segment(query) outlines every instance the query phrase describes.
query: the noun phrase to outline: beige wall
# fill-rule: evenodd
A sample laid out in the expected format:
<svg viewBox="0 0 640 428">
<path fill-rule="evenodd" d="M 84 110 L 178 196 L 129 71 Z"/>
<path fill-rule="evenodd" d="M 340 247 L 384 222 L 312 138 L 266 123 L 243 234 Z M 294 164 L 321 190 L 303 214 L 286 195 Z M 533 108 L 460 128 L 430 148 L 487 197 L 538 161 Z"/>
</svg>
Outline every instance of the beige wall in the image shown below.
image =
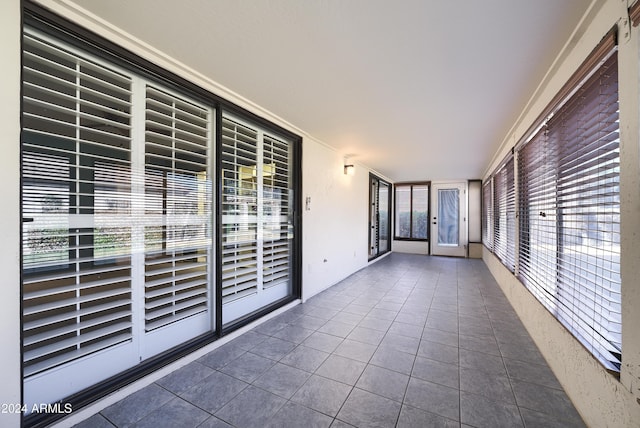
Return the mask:
<svg viewBox="0 0 640 428">
<path fill-rule="evenodd" d="M 0 196 L 3 206 L 0 216 L 0 270 L 1 274 L 0 287 L 0 301 L 2 305 L 0 312 L 0 324 L 1 328 L 0 343 L 0 404 L 19 404 L 21 400 L 20 329 L 20 288 L 19 265 L 20 232 L 19 203 L 19 185 L 20 81 L 20 19 L 21 13 L 20 0 L 5 0 L 0 3 L 0 65 L 1 72 L 0 87 L 0 129 L 2 129 L 0 168 Z M 20 414 L 0 413 L 0 426 L 19 426 Z"/>
<path fill-rule="evenodd" d="M 425 255 L 429 253 L 429 241 L 413 241 L 393 240 L 392 248 L 394 252 L 404 253 L 419 254 Z"/>
<path fill-rule="evenodd" d="M 619 40 L 619 72 L 621 151 L 621 216 L 622 321 L 623 363 L 620 380 L 609 374 L 573 336 L 556 320 L 492 254 L 485 249 L 483 258 L 587 424 L 592 427 L 640 427 L 640 421 L 640 349 L 640 247 L 637 243 L 640 236 L 640 167 L 638 118 L 639 114 L 639 49 L 640 29 L 635 27 L 629 40 L 621 34 Z M 613 26 L 626 19 L 626 0 L 596 0 L 588 14 L 579 26 L 525 110 L 504 141 L 502 147 L 486 170 L 488 174 L 508 152 L 511 146 L 520 139 L 528 127 L 589 53 Z"/>
</svg>

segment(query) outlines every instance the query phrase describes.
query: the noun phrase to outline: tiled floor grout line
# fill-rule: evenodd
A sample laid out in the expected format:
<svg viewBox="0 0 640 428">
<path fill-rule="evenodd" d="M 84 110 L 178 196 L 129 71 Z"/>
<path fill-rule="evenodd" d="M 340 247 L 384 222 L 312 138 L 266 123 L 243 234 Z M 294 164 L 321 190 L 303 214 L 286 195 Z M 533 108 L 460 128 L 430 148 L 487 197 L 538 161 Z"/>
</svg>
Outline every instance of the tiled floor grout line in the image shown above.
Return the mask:
<svg viewBox="0 0 640 428">
<path fill-rule="evenodd" d="M 482 426 L 483 413 L 498 409 L 500 418 L 512 417 L 513 426 L 566 420 L 580 427 L 581 422 L 559 412 L 562 407 L 542 408 L 533 394 L 553 392 L 564 403 L 564 391 L 553 383 L 545 362 L 518 349 L 518 343 L 529 343 L 530 338 L 522 325 L 510 322 L 517 319 L 506 298 L 483 265 L 473 261 L 392 254 L 390 258 L 370 266 L 213 351 L 193 363 L 203 364 L 187 370 L 188 380 L 181 381 L 180 375 L 166 382 L 158 381 L 150 384 L 160 389 L 148 391 L 167 402 L 149 408 L 135 423 L 148 424 L 164 412 L 192 408 L 208 427 L 220 419 L 236 427 L 254 419 L 237 412 L 254 397 L 277 406 L 269 410 L 255 410 L 269 416 L 261 423 L 281 423 L 284 417 L 322 417 L 328 425 L 361 424 L 367 421 L 366 406 L 377 405 L 394 412 L 381 415 L 389 425 L 399 427 L 411 420 L 436 421 L 462 426 Z M 213 375 L 218 375 L 239 391 L 205 405 L 199 405 L 207 396 L 194 400 L 181 391 L 217 391 L 217 387 L 206 382 Z M 340 391 L 334 407 L 323 407 L 311 399 L 316 394 L 334 394 L 333 385 Z M 123 426 L 117 412 L 106 409 L 98 415 L 108 425 Z M 454 383 L 444 381 L 455 365 L 458 380 Z M 349 371 L 352 366 L 362 370 L 354 377 Z M 281 374 L 288 374 L 284 384 L 276 377 Z M 296 416 L 290 412 L 297 408 L 306 410 Z M 454 396 L 457 403 L 457 422 L 454 418 Z M 209 373 L 203 380 L 196 377 L 200 372 Z M 392 386 L 391 390 L 384 389 L 387 378 Z M 537 382 L 539 374 L 548 376 Z M 436 402 L 426 397 L 433 393 Z M 490 391 L 501 388 L 495 396 Z"/>
<path fill-rule="evenodd" d="M 337 420 L 341 420 L 337 418 L 340 413 L 340 412 L 351 396 L 356 388 L 358 382 L 362 377 L 375 353 L 377 351 L 387 335 L 390 328 L 390 326 L 385 332 L 384 336 L 382 338 L 376 347 L 376 350 L 374 351 L 369 359 L 366 364 L 365 367 L 354 383 L 349 394 L 338 410 L 334 419 L 334 421 Z M 396 419 L 396 426 L 397 424 L 397 420 L 400 416 L 400 412 L 398 412 L 398 415 Z M 375 307 L 375 306 L 367 312 L 367 314 L 371 313 L 371 312 Z M 347 339 L 349 335 L 343 339 L 343 342 Z M 382 301 L 382 299 L 381 298 L 378 302 Z M 354 329 L 359 325 L 358 323 Z M 393 326 L 393 320 L 392 322 L 391 326 L 392 324 Z M 402 406 L 402 403 L 399 404 Z M 366 317 L 366 315 L 362 318 Z M 396 317 L 397 319 L 397 314 Z M 408 388 L 408 383 L 407 386 Z"/>
</svg>

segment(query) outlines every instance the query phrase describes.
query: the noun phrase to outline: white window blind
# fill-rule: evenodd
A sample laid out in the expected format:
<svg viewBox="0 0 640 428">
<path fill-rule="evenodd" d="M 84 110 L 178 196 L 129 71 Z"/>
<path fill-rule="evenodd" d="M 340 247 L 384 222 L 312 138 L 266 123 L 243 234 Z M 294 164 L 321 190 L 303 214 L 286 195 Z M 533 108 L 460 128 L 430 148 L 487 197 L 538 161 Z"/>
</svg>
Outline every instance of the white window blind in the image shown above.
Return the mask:
<svg viewBox="0 0 640 428">
<path fill-rule="evenodd" d="M 518 163 L 519 178 L 520 234 L 519 278 L 562 323 L 610 370 L 619 371 L 621 362 L 620 269 L 620 245 L 619 144 L 617 62 L 616 49 L 612 46 L 593 61 L 597 66 L 592 66 L 563 102 L 555 108 L 535 136 L 520 149 Z"/>
<path fill-rule="evenodd" d="M 394 186 L 395 192 L 395 238 L 406 239 L 427 240 L 428 236 L 428 224 L 429 188 L 428 184 L 399 184 Z"/>
<path fill-rule="evenodd" d="M 429 185 L 414 185 L 412 188 L 412 215 L 411 213 L 412 238 L 428 240 L 428 229 L 429 223 L 428 218 L 429 196 Z"/>
<path fill-rule="evenodd" d="M 395 185 L 395 238 L 407 239 L 411 238 L 412 214 L 412 185 Z"/>
<path fill-rule="evenodd" d="M 115 194 L 130 192 L 131 150 L 131 78 L 56 46 L 35 33 L 27 31 L 24 36 L 23 89 L 23 233 L 23 323 L 25 376 L 31 375 L 132 338 L 131 302 L 131 260 L 128 251 L 121 251 L 130 243 L 131 225 L 119 219 L 130 215 L 130 203 Z"/>
<path fill-rule="evenodd" d="M 494 227 L 493 216 L 493 202 L 492 189 L 493 187 L 492 176 L 483 184 L 482 191 L 482 239 L 484 246 L 493 251 L 493 231 Z"/>
<path fill-rule="evenodd" d="M 496 171 L 493 178 L 493 186 L 494 190 L 493 199 L 493 239 L 494 241 L 493 250 L 496 255 L 508 269 L 514 272 L 515 268 L 515 192 L 514 169 L 514 161 L 512 156 L 505 164 Z"/>
<path fill-rule="evenodd" d="M 211 188 L 209 166 L 210 116 L 209 109 L 155 87 L 146 85 L 145 133 L 145 216 L 147 220 L 144 233 L 145 247 L 145 329 L 149 331 L 205 311 L 208 307 L 208 291 L 210 256 Z"/>
<path fill-rule="evenodd" d="M 555 164 L 557 160 L 557 147 L 548 140 L 546 129 L 541 129 L 518 153 L 520 225 L 519 260 L 518 276 L 534 295 L 555 314 L 556 307 L 557 223 L 556 218 L 557 210 L 555 197 L 557 178 Z"/>
</svg>

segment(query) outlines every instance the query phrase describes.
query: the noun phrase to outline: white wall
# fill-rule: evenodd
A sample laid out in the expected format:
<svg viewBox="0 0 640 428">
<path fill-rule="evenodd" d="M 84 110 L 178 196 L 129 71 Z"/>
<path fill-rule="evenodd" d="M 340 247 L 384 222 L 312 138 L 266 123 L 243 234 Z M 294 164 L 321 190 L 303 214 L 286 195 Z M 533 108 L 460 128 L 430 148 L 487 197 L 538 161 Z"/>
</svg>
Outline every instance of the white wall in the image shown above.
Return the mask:
<svg viewBox="0 0 640 428">
<path fill-rule="evenodd" d="M 620 37 L 618 58 L 619 64 L 620 119 L 621 135 L 621 212 L 622 330 L 623 363 L 620 381 L 605 371 L 595 358 L 559 323 L 491 253 L 484 249 L 483 258 L 549 364 L 587 424 L 592 427 L 640 427 L 640 363 L 640 280 L 640 248 L 637 244 L 640 232 L 640 157 L 638 120 L 639 116 L 639 48 L 640 28 L 632 28 L 631 40 Z M 542 110 L 592 50 L 612 27 L 626 18 L 626 0 L 596 0 L 570 40 L 525 110 L 508 135 L 486 171 L 487 176 L 507 154 L 514 143 L 520 139 Z"/>
<path fill-rule="evenodd" d="M 3 205 L 0 215 L 0 301 L 2 305 L 0 312 L 0 368 L 0 404 L 19 404 L 21 400 L 20 325 L 20 296 L 19 255 L 20 241 L 19 183 L 20 87 L 20 19 L 21 13 L 20 0 L 5 0 L 0 3 L 0 65 L 1 72 L 0 87 L 0 126 L 2 130 L 0 166 L 0 199 Z M 20 414 L 0 413 L 0 427 L 20 426 Z"/>
<path fill-rule="evenodd" d="M 310 210 L 303 211 L 303 301 L 339 281 L 368 264 L 368 222 L 369 170 L 361 165 L 355 164 L 355 175 L 349 176 L 343 173 L 344 159 L 337 151 L 306 138 L 303 144 L 303 206 L 305 198 L 310 198 Z"/>
</svg>

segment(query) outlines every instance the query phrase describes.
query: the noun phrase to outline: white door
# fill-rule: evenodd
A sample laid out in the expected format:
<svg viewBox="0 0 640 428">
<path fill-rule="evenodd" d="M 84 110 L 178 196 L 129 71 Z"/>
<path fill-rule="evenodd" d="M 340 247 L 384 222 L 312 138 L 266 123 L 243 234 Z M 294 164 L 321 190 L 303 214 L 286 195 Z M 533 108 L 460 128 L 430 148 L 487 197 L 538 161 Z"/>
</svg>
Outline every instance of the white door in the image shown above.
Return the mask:
<svg viewBox="0 0 640 428">
<path fill-rule="evenodd" d="M 467 246 L 466 196 L 467 182 L 456 182 L 454 183 L 436 183 L 432 184 L 431 236 L 431 254 L 436 255 L 465 257 Z"/>
</svg>

